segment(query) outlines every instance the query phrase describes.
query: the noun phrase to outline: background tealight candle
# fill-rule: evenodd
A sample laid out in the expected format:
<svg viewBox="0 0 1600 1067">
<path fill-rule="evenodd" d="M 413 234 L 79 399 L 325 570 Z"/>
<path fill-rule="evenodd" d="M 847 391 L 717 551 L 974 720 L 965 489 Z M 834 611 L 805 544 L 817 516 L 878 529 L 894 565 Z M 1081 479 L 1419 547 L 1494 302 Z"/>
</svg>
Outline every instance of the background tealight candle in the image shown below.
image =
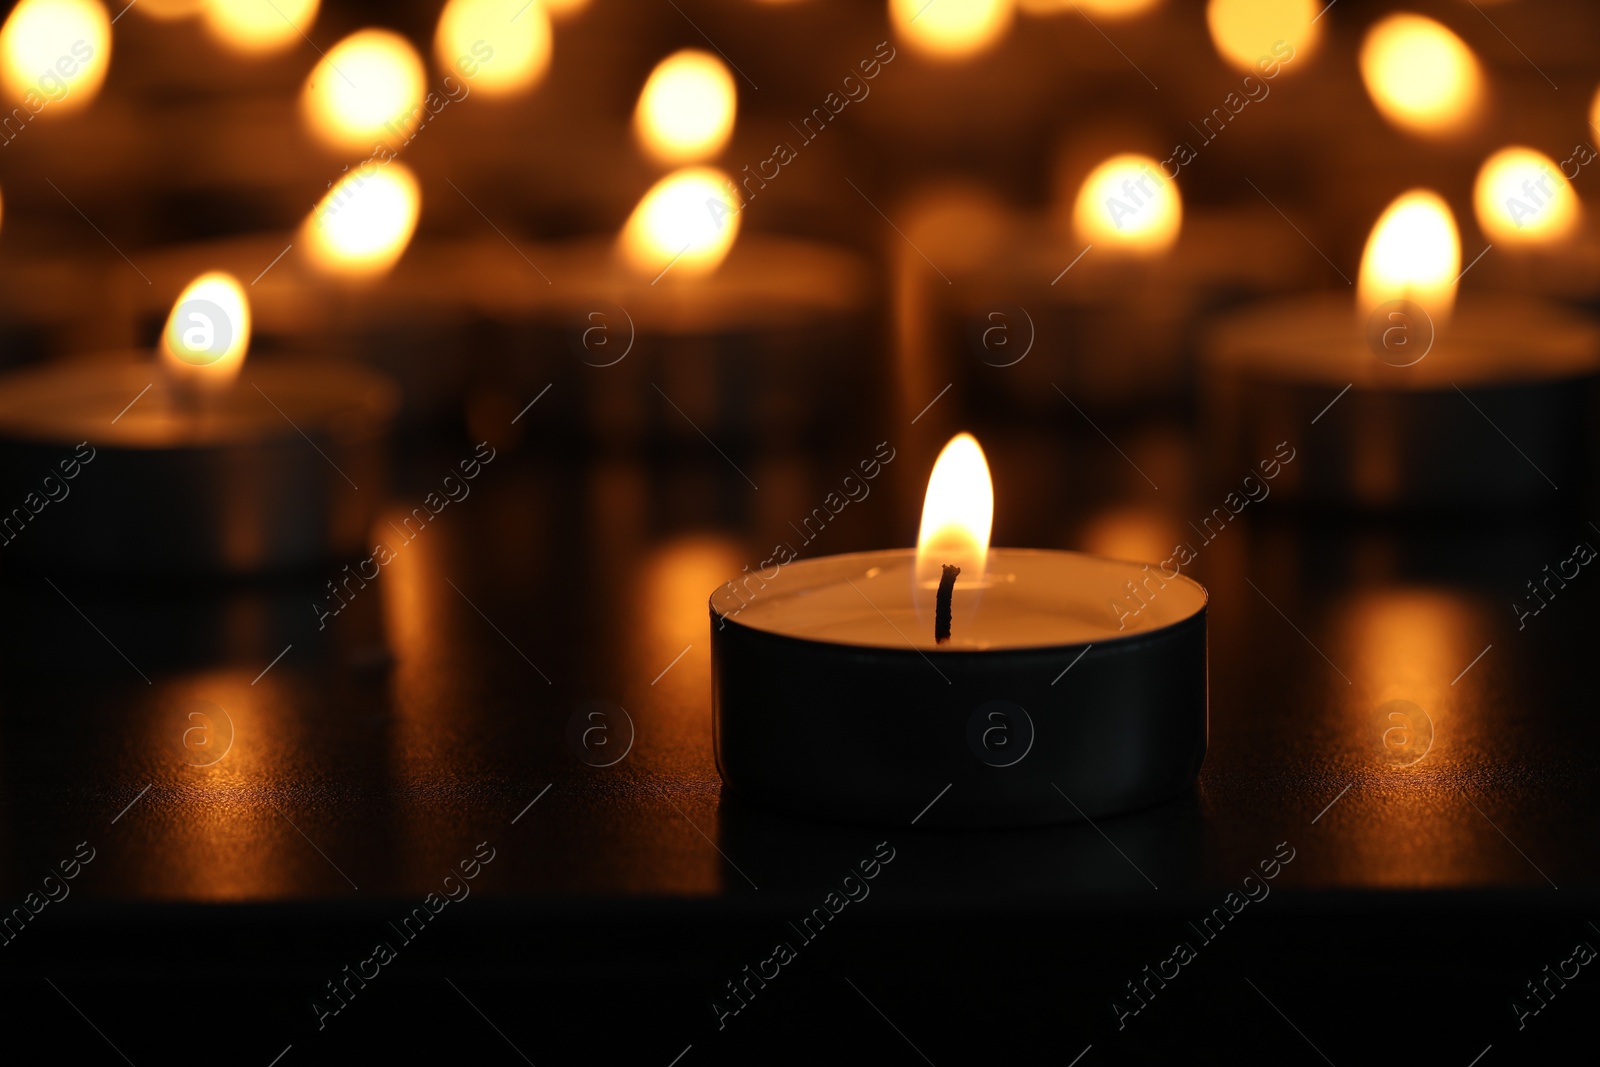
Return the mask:
<svg viewBox="0 0 1600 1067">
<path fill-rule="evenodd" d="M 386 487 L 386 437 L 399 400 L 393 382 L 365 368 L 323 360 L 267 360 L 244 367 L 251 323 L 242 286 L 225 274 L 197 278 L 174 306 L 156 364 L 124 354 L 57 362 L 8 374 L 0 384 L 0 480 L 9 519 L 30 527 L 36 514 L 43 529 L 26 529 L 7 546 L 15 556 L 52 566 L 121 573 L 243 573 L 300 567 L 365 546 Z M 86 449 L 93 467 L 69 498 L 43 515 L 33 505 L 40 476 Z"/>
<path fill-rule="evenodd" d="M 1205 341 L 1203 383 L 1213 463 L 1219 478 L 1247 469 L 1281 440 L 1306 441 L 1306 457 L 1277 488 L 1281 499 L 1399 509 L 1548 502 L 1551 487 L 1580 485 L 1586 469 L 1583 429 L 1591 390 L 1600 371 L 1600 332 L 1590 318 L 1531 297 L 1476 293 L 1455 299 L 1461 268 L 1460 239 L 1449 207 L 1433 192 L 1418 189 L 1397 198 L 1375 226 L 1363 256 L 1355 305 L 1336 295 L 1302 297 L 1258 305 L 1214 321 Z"/>
</svg>

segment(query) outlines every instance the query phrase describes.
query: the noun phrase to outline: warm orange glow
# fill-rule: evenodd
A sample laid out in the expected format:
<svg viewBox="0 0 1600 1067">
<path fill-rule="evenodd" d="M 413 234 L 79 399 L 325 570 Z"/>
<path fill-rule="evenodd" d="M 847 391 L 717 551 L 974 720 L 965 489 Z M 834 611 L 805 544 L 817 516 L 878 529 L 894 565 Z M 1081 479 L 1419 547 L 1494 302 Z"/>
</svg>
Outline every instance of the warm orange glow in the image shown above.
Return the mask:
<svg viewBox="0 0 1600 1067">
<path fill-rule="evenodd" d="M 1555 161 L 1533 149 L 1522 147 L 1510 147 L 1495 153 L 1481 166 L 1475 186 L 1474 205 L 1480 226 L 1491 241 L 1529 245 L 1545 245 L 1557 243 L 1571 236 L 1578 227 L 1581 210 L 1578 200 L 1567 179 Z"/>
<path fill-rule="evenodd" d="M 646 152 L 662 163 L 677 164 L 700 161 L 715 157 L 725 146 L 733 130 L 736 110 L 736 87 L 731 75 L 719 57 L 700 50 L 684 49 L 662 60 L 652 71 L 641 92 L 634 116 L 634 132 Z"/>
<path fill-rule="evenodd" d="M 1360 66 L 1367 91 L 1382 114 L 1395 125 L 1419 134 L 1452 134 L 1469 123 L 1479 108 L 1483 91 L 1483 75 L 1475 56 L 1462 40 L 1442 24 L 1421 16 L 1400 13 L 1381 20 L 1368 31 L 1360 51 Z"/>
<path fill-rule="evenodd" d="M 1120 560 L 1159 560 L 1172 555 L 1174 545 L 1183 540 L 1183 528 L 1159 509 L 1134 505 L 1115 505 L 1107 508 L 1095 515 L 1085 526 L 1076 543 L 1082 550 L 1092 554 Z"/>
<path fill-rule="evenodd" d="M 1220 55 L 1238 69 L 1267 73 L 1272 64 L 1284 64 L 1291 58 L 1300 60 L 1314 52 L 1320 37 L 1320 12 L 1325 6 L 1317 0 L 1210 0 L 1206 14 L 1211 38 Z"/>
<path fill-rule="evenodd" d="M 1364 317 L 1385 302 L 1402 298 L 1419 304 L 1433 320 L 1435 329 L 1442 328 L 1452 312 L 1461 264 L 1460 240 L 1454 219 L 1447 203 L 1434 192 L 1420 189 L 1407 192 L 1393 202 L 1378 220 L 1364 249 L 1358 284 L 1359 313 Z"/>
<path fill-rule="evenodd" d="M 282 50 L 304 40 L 318 14 L 320 0 L 205 0 L 204 17 L 208 31 L 232 50 L 248 54 L 260 54 Z"/>
<path fill-rule="evenodd" d="M 1013 0 L 889 0 L 890 16 L 896 35 L 915 50 L 933 58 L 951 60 L 968 58 L 989 49 L 1009 30 L 1014 15 Z"/>
<path fill-rule="evenodd" d="M 1092 17 L 1114 20 L 1133 17 L 1155 9 L 1163 0 L 1016 0 L 1018 8 L 1026 14 L 1037 15 L 1047 15 L 1070 12 L 1075 8 Z"/>
<path fill-rule="evenodd" d="M 941 452 L 930 475 L 921 520 L 916 551 L 916 572 L 918 585 L 937 585 L 943 564 L 961 567 L 961 582 L 969 587 L 984 577 L 993 519 L 994 497 L 989 467 L 978 441 L 969 433 L 962 432 L 950 440 Z"/>
<path fill-rule="evenodd" d="M 135 9 L 142 15 L 160 20 L 171 20 L 188 17 L 199 13 L 211 0 L 140 0 Z"/>
<path fill-rule="evenodd" d="M 697 167 L 676 171 L 657 182 L 645 195 L 626 222 L 620 238 L 620 250 L 625 261 L 636 273 L 653 278 L 689 277 L 708 274 L 717 268 L 733 245 L 740 225 L 739 209 L 725 174 L 713 168 Z"/>
<path fill-rule="evenodd" d="M 1118 154 L 1096 167 L 1082 184 L 1073 211 L 1074 228 L 1078 238 L 1099 248 L 1148 255 L 1165 251 L 1177 238 L 1182 222 L 1182 203 L 1175 183 L 1163 177 L 1160 163 L 1151 157 L 1135 154 Z"/>
<path fill-rule="evenodd" d="M 240 372 L 248 349 L 251 330 L 250 308 L 243 287 L 232 275 L 222 272 L 208 272 L 192 281 L 178 297 L 164 329 L 159 347 L 161 367 L 172 380 L 203 389 L 224 388 L 231 384 Z"/>
<path fill-rule="evenodd" d="M 410 170 L 398 161 L 380 167 L 369 160 L 356 171 L 345 176 L 323 199 L 301 229 L 312 263 L 324 271 L 358 277 L 367 277 L 388 271 L 406 250 L 416 228 L 420 209 L 420 185 Z"/>
<path fill-rule="evenodd" d="M 449 0 L 440 16 L 435 39 L 435 55 L 441 66 L 454 76 L 470 80 L 472 91 L 494 96 L 505 96 L 527 91 L 539 81 L 549 67 L 552 45 L 550 21 L 544 2 L 524 0 Z"/>
<path fill-rule="evenodd" d="M 370 150 L 376 141 L 392 141 L 405 126 L 413 110 L 423 108 L 426 78 L 422 61 L 406 39 L 387 30 L 363 29 L 338 42 L 316 66 L 306 81 L 302 105 L 314 132 L 331 146 Z"/>
<path fill-rule="evenodd" d="M 554 19 L 563 19 L 573 16 L 586 9 L 591 0 L 541 0 L 542 5 Z"/>
<path fill-rule="evenodd" d="M 648 658 L 671 657 L 691 643 L 699 644 L 705 631 L 705 592 L 741 575 L 740 567 L 749 562 L 741 557 L 741 547 L 729 538 L 707 533 L 698 533 L 675 538 L 644 554 L 636 579 L 642 625 L 640 635 L 648 645 Z M 674 684 L 698 685 L 687 676 L 679 676 Z"/>
<path fill-rule="evenodd" d="M 44 110 L 65 111 L 85 106 L 94 98 L 104 79 L 110 60 L 110 20 L 103 6 L 94 0 L 20 0 L 0 30 L 0 80 L 10 101 L 20 105 L 25 114 L 35 115 Z"/>
</svg>

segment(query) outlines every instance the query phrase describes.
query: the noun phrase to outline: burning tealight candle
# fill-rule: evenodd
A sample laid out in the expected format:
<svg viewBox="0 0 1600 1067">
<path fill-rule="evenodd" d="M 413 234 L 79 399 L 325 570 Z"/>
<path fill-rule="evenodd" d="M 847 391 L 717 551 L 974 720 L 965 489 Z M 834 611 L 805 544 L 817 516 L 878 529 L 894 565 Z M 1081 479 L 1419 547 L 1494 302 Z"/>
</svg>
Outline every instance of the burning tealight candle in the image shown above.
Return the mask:
<svg viewBox="0 0 1600 1067">
<path fill-rule="evenodd" d="M 736 793 L 799 813 L 866 823 L 912 821 L 931 826 L 1019 825 L 1091 818 L 1153 804 L 1189 788 L 1198 774 L 1206 746 L 1206 590 L 1176 570 L 1067 552 L 988 548 L 994 493 L 978 442 L 963 433 L 945 447 L 930 479 L 918 548 L 798 560 L 782 545 L 760 570 L 724 585 L 711 596 L 716 756 L 725 783 Z"/>
<path fill-rule="evenodd" d="M 252 326 L 244 289 L 230 274 L 210 273 L 192 281 L 176 302 L 160 340 L 156 365 L 127 354 L 54 363 L 10 374 L 0 384 L 0 485 L 13 509 L 5 514 L 5 540 L 15 554 L 51 565 L 120 572 L 249 572 L 297 567 L 363 547 L 382 500 L 386 474 L 385 444 L 398 399 L 394 384 L 376 372 L 324 360 L 269 360 L 244 369 Z M 49 483 L 79 476 L 90 462 L 93 471 L 62 493 Z M 48 529 L 32 530 L 35 517 Z"/>
<path fill-rule="evenodd" d="M 869 373 L 874 279 L 857 256 L 826 244 L 750 232 L 744 214 L 767 209 L 769 185 L 790 180 L 781 169 L 796 160 L 795 149 L 779 144 L 772 157 L 733 176 L 706 164 L 677 167 L 646 189 L 618 230 L 541 247 L 530 255 L 547 284 L 520 286 L 542 334 L 532 347 L 548 351 L 553 326 L 581 358 L 553 371 L 548 361 L 523 361 L 518 370 L 534 394 L 548 386 L 578 389 L 581 398 L 564 409 L 609 443 L 705 435 L 723 447 L 740 447 L 754 438 L 792 438 L 830 421 L 863 409 L 870 390 L 851 390 L 844 396 L 827 384 L 842 375 Z M 634 115 L 639 144 L 659 162 L 707 159 L 726 144 L 735 120 L 736 97 L 731 76 L 715 57 L 683 52 L 665 60 L 644 84 Z M 552 409 L 546 423 L 562 416 Z"/>
<path fill-rule="evenodd" d="M 1285 438 L 1306 442 L 1305 456 L 1276 487 L 1279 497 L 1395 509 L 1549 502 L 1554 490 L 1582 481 L 1587 386 L 1600 374 L 1600 334 L 1592 320 L 1544 300 L 1477 293 L 1457 302 L 1457 284 L 1463 272 L 1460 239 L 1449 205 L 1429 190 L 1412 190 L 1391 203 L 1374 228 L 1362 257 L 1355 307 L 1339 296 L 1317 296 L 1258 306 L 1218 322 L 1205 343 L 1207 401 L 1220 472 L 1247 469 Z"/>
</svg>

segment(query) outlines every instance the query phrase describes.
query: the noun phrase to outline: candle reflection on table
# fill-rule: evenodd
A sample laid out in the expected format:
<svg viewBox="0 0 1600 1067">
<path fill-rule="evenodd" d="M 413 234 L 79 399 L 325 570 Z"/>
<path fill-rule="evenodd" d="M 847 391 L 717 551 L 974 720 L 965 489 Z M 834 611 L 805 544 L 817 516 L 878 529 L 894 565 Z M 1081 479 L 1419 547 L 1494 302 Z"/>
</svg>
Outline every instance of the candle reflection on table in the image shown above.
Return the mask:
<svg viewBox="0 0 1600 1067">
<path fill-rule="evenodd" d="M 1394 886 L 1423 887 L 1490 878 L 1485 869 L 1498 869 L 1519 881 L 1539 878 L 1522 864 L 1473 804 L 1489 804 L 1476 784 L 1474 770 L 1495 747 L 1506 724 L 1481 711 L 1464 717 L 1457 679 L 1495 637 L 1482 599 L 1449 587 L 1386 583 L 1357 587 L 1330 606 L 1327 652 L 1359 683 L 1338 694 L 1339 725 L 1348 753 L 1335 776 L 1362 784 L 1341 802 L 1369 817 L 1359 818 L 1346 811 L 1331 846 L 1339 853 L 1333 863 L 1343 879 Z M 1494 662 L 1475 664 L 1475 687 L 1493 683 Z"/>
<path fill-rule="evenodd" d="M 304 788 L 334 768 L 325 755 L 313 755 L 329 734 L 302 697 L 292 668 L 270 673 L 252 684 L 252 670 L 208 669 L 161 681 L 143 709 L 143 740 L 154 762 L 165 770 L 153 787 L 163 794 L 148 809 L 142 822 L 145 851 L 113 854 L 129 890 L 136 895 L 169 900 L 233 901 L 311 899 L 352 894 L 351 886 L 301 835 L 305 830 L 326 849 L 351 851 L 356 829 L 336 830 L 322 812 L 312 813 L 295 803 L 294 788 Z M 365 765 L 371 756 L 345 750 L 341 759 Z M 360 831 L 369 842 L 382 831 L 368 826 Z"/>
</svg>

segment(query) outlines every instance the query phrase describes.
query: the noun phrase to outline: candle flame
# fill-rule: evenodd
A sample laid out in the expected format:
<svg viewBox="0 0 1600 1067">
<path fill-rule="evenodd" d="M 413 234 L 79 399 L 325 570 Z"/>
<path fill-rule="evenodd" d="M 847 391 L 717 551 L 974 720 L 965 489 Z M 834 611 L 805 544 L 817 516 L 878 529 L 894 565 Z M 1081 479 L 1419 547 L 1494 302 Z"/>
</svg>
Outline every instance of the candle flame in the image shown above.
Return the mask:
<svg viewBox="0 0 1600 1067">
<path fill-rule="evenodd" d="M 1291 58 L 1298 59 L 1310 55 L 1317 45 L 1321 29 L 1319 19 L 1324 5 L 1316 0 L 1210 0 L 1206 13 L 1211 38 L 1220 55 L 1234 67 L 1270 77 L 1278 72 L 1273 67 Z"/>
<path fill-rule="evenodd" d="M 21 106 L 17 110 L 29 118 L 48 108 L 57 112 L 84 107 L 96 96 L 109 66 L 111 26 L 106 10 L 96 0 L 20 0 L 0 29 L 0 81 L 8 98 Z"/>
<path fill-rule="evenodd" d="M 714 168 L 697 167 L 678 170 L 662 178 L 646 193 L 625 224 L 618 243 L 625 262 L 639 274 L 659 278 L 670 269 L 672 276 L 697 276 L 712 273 L 728 254 L 739 230 L 739 207 L 732 194 L 729 178 Z"/>
<path fill-rule="evenodd" d="M 924 502 L 916 554 L 916 574 L 919 587 L 937 586 L 942 566 L 952 565 L 961 567 L 961 583 L 970 587 L 983 580 L 993 520 L 994 498 L 989 468 L 979 442 L 969 433 L 962 432 L 950 440 L 942 450 L 932 469 Z"/>
<path fill-rule="evenodd" d="M 174 380 L 208 390 L 224 388 L 231 384 L 240 372 L 248 349 L 251 330 L 250 308 L 244 289 L 233 276 L 224 272 L 208 272 L 193 280 L 179 296 L 167 321 L 159 346 L 161 367 Z"/>
<path fill-rule="evenodd" d="M 420 186 L 413 173 L 402 163 L 392 162 L 380 167 L 369 159 L 335 185 L 301 228 L 313 264 L 321 270 L 365 279 L 388 271 L 406 250 L 417 226 L 420 209 Z"/>
<path fill-rule="evenodd" d="M 435 36 L 435 54 L 440 64 L 452 73 L 472 80 L 472 89 L 493 96 L 510 96 L 532 89 L 549 67 L 552 48 L 552 34 L 546 2 L 523 0 L 450 0 L 442 11 Z"/>
<path fill-rule="evenodd" d="M 1567 178 L 1552 159 L 1533 149 L 1513 146 L 1500 150 L 1486 160 L 1479 172 L 1475 185 L 1474 204 L 1479 224 L 1491 241 L 1529 245 L 1546 245 L 1558 243 L 1572 235 L 1579 223 L 1581 208 Z"/>
<path fill-rule="evenodd" d="M 915 50 L 936 59 L 947 60 L 967 59 L 991 48 L 1010 29 L 1014 13 L 1014 0 L 916 0 L 890 0 L 889 11 L 896 34 Z"/>
<path fill-rule="evenodd" d="M 1374 227 L 1364 249 L 1358 284 L 1358 309 L 1363 319 L 1388 300 L 1405 299 L 1420 305 L 1433 321 L 1436 329 L 1443 328 L 1453 309 L 1461 263 L 1460 241 L 1454 218 L 1446 202 L 1433 191 L 1418 189 L 1405 193 L 1389 205 Z"/>
<path fill-rule="evenodd" d="M 303 40 L 318 15 L 320 0 L 203 0 L 203 17 L 209 32 L 226 46 L 234 51 L 247 54 L 262 54 L 279 51 Z"/>
<path fill-rule="evenodd" d="M 1444 25 L 1421 15 L 1397 14 L 1381 20 L 1368 31 L 1360 51 L 1360 65 L 1366 88 L 1382 115 L 1396 125 L 1413 132 L 1434 135 L 1454 133 L 1469 123 L 1478 110 L 1483 92 L 1483 76 L 1477 59 L 1465 43 Z"/>
<path fill-rule="evenodd" d="M 315 66 L 306 83 L 301 103 L 313 131 L 330 146 L 345 148 L 367 149 L 376 141 L 405 130 L 416 111 L 424 112 L 425 73 L 421 59 L 406 39 L 385 29 L 362 29 L 344 38 Z"/>
<path fill-rule="evenodd" d="M 1176 183 L 1164 177 L 1160 163 L 1151 157 L 1131 153 L 1116 155 L 1097 166 L 1082 183 L 1073 211 L 1074 229 L 1080 241 L 1138 255 L 1153 255 L 1167 250 L 1177 238 L 1182 222 L 1182 204 Z"/>
<path fill-rule="evenodd" d="M 634 133 L 647 153 L 662 163 L 679 164 L 714 158 L 725 146 L 734 127 L 737 102 L 735 82 L 724 63 L 717 57 L 704 51 L 684 49 L 662 60 L 650 74 L 641 92 L 634 116 Z"/>
</svg>

